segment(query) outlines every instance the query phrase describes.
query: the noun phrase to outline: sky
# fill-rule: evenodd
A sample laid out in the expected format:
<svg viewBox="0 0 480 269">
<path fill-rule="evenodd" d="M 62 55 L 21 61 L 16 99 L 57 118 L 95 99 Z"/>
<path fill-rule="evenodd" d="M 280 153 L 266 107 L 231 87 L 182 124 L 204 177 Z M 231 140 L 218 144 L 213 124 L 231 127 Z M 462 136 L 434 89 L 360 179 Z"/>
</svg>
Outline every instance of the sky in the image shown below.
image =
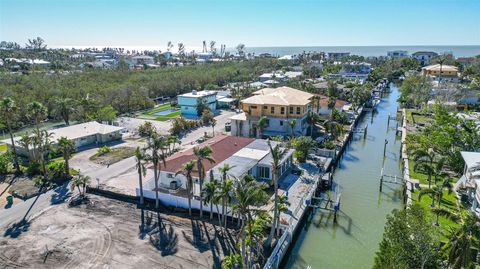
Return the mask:
<svg viewBox="0 0 480 269">
<path fill-rule="evenodd" d="M 406 45 L 480 45 L 480 0 L 275 0 L 168 0 L 0 0 L 0 40 L 15 41 L 23 45 L 30 38 L 41 36 L 49 47 L 94 46 L 127 46 L 165 47 L 169 40 L 175 44 L 182 42 L 188 46 L 200 47 L 203 40 L 214 40 L 219 44 L 225 44 L 231 48 L 242 42 L 248 47 L 283 46 L 341 46 Z"/>
</svg>

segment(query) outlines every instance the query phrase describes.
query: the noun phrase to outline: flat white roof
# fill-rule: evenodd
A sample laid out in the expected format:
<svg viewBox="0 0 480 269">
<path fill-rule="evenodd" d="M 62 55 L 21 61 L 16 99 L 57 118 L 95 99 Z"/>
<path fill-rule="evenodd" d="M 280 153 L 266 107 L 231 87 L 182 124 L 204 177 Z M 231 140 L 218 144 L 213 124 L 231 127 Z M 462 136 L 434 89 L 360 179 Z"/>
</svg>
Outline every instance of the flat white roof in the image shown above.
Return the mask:
<svg viewBox="0 0 480 269">
<path fill-rule="evenodd" d="M 268 154 L 269 154 L 269 151 L 251 148 L 248 148 L 246 147 L 235 153 L 233 156 L 240 157 L 257 160 L 258 161 L 262 159 Z"/>
<path fill-rule="evenodd" d="M 191 97 L 195 98 L 207 96 L 212 95 L 216 95 L 217 92 L 215 91 L 194 91 L 187 93 L 179 95 L 179 96 L 186 97 Z"/>
<path fill-rule="evenodd" d="M 480 165 L 480 152 L 472 152 L 462 151 L 461 154 L 465 162 L 468 167 L 472 167 L 478 165 Z"/>
</svg>

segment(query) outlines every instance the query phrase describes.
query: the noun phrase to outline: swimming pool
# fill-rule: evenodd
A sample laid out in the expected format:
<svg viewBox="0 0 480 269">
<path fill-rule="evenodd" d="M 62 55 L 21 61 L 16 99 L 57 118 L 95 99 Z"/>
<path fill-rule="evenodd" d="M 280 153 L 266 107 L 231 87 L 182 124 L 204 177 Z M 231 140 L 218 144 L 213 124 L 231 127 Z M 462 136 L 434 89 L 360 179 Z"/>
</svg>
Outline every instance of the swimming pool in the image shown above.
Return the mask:
<svg viewBox="0 0 480 269">
<path fill-rule="evenodd" d="M 166 108 L 166 109 L 158 111 L 153 113 L 155 115 L 166 115 L 176 111 L 176 109 L 172 108 Z"/>
</svg>

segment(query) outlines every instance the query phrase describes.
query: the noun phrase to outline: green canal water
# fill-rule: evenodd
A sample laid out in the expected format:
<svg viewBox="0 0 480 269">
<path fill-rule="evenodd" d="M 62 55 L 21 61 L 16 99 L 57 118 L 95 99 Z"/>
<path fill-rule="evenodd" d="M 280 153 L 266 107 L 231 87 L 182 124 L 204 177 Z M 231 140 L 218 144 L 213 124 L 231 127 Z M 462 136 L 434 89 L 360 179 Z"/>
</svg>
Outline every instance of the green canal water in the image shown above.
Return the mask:
<svg viewBox="0 0 480 269">
<path fill-rule="evenodd" d="M 388 114 L 395 116 L 398 104 L 396 101 L 399 95 L 398 88 L 392 85 L 390 94 L 385 95 L 372 118 L 372 113 L 368 112 L 359 122 L 358 127 L 362 127 L 368 124 L 367 138 L 363 139 L 363 134 L 355 134 L 334 174 L 334 183 L 341 194 L 341 212 L 338 217 L 337 224 L 333 224 L 333 215 L 319 210 L 311 215 L 299 235 L 286 263 L 285 268 L 313 268 L 326 268 L 330 269 L 341 268 L 372 268 L 374 257 L 383 233 L 386 217 L 392 210 L 402 206 L 401 186 L 393 184 L 384 184 L 382 192 L 379 192 L 379 180 L 382 167 L 384 167 L 385 174 L 401 175 L 401 169 L 399 156 L 400 144 L 400 138 L 395 135 L 396 121 L 390 121 L 391 130 L 387 128 Z M 385 159 L 383 155 L 385 139 L 388 140 Z"/>
</svg>

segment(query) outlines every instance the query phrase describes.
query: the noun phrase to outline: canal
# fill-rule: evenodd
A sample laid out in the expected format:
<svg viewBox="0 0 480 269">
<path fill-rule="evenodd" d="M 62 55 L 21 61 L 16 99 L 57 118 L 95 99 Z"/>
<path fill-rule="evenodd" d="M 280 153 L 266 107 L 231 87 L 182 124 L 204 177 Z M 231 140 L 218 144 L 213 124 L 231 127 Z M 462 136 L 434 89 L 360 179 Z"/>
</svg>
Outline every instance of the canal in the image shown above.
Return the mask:
<svg viewBox="0 0 480 269">
<path fill-rule="evenodd" d="M 289 258 L 284 268 L 310 268 L 314 269 L 321 268 L 333 269 L 338 268 L 372 268 L 375 254 L 382 236 L 387 215 L 394 209 L 402 206 L 401 186 L 393 184 L 384 184 L 382 192 L 379 192 L 379 180 L 382 166 L 386 174 L 401 175 L 401 170 L 399 154 L 400 146 L 400 137 L 396 137 L 395 133 L 396 121 L 390 121 L 391 128 L 387 128 L 388 114 L 395 116 L 398 104 L 396 100 L 399 96 L 398 87 L 391 85 L 391 93 L 385 95 L 372 118 L 372 112 L 367 112 L 359 122 L 358 126 L 362 127 L 368 124 L 368 131 L 365 140 L 362 134 L 355 134 L 333 176 L 336 185 L 341 195 L 341 206 L 337 224 L 333 224 L 333 214 L 318 210 L 309 217 L 290 253 Z M 383 155 L 385 139 L 387 140 L 385 159 Z"/>
</svg>

